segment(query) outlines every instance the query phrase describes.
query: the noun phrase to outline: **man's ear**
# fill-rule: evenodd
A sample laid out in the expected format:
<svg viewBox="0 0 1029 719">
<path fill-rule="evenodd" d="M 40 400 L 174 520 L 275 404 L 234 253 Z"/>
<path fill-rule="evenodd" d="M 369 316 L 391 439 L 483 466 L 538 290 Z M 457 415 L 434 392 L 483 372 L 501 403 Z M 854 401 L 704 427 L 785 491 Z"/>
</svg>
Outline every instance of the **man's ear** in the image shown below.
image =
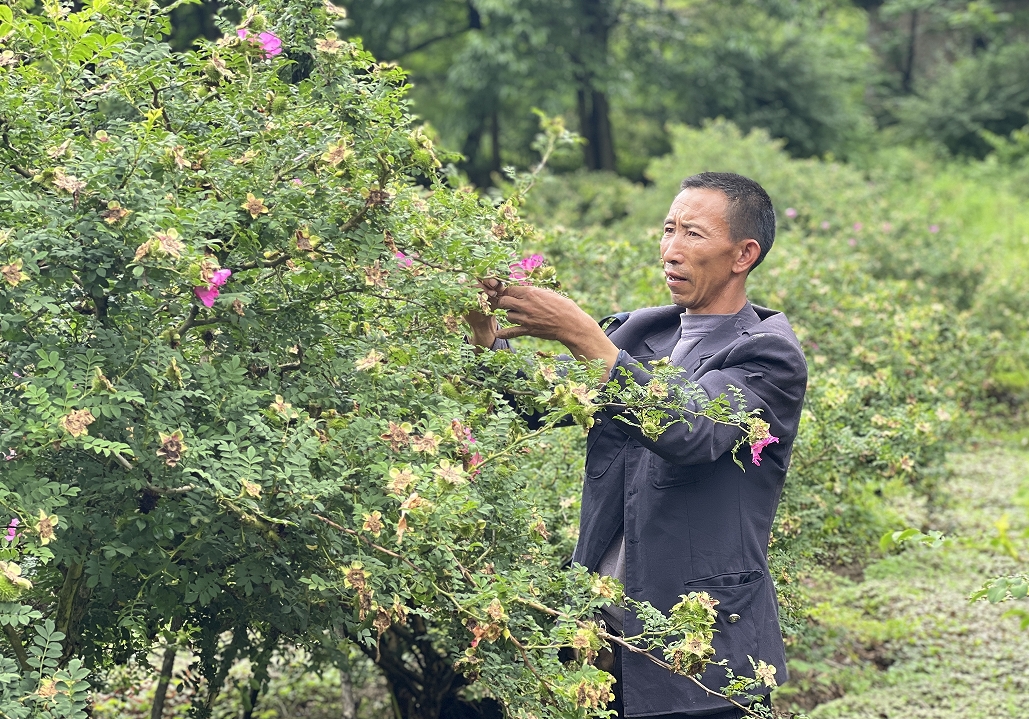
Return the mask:
<svg viewBox="0 0 1029 719">
<path fill-rule="evenodd" d="M 747 273 L 757 262 L 761 253 L 761 249 L 759 243 L 750 237 L 739 241 L 737 244 L 739 250 L 739 254 L 733 266 L 733 272 L 738 273 Z"/>
</svg>

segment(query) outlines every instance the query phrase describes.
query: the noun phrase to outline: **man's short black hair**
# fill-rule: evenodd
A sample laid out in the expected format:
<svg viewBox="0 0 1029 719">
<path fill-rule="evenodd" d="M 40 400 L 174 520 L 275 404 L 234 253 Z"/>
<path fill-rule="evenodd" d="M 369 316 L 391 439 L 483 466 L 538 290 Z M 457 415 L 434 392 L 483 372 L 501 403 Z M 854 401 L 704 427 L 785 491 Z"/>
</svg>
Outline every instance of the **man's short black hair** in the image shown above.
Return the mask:
<svg viewBox="0 0 1029 719">
<path fill-rule="evenodd" d="M 719 172 L 704 172 L 688 177 L 682 181 L 680 190 L 695 188 L 700 189 L 712 189 L 721 191 L 728 199 L 727 219 L 731 240 L 736 242 L 749 238 L 756 240 L 760 248 L 760 256 L 751 269 L 759 265 L 773 245 L 776 228 L 776 219 L 772 203 L 766 191 L 755 181 L 735 173 Z"/>
</svg>

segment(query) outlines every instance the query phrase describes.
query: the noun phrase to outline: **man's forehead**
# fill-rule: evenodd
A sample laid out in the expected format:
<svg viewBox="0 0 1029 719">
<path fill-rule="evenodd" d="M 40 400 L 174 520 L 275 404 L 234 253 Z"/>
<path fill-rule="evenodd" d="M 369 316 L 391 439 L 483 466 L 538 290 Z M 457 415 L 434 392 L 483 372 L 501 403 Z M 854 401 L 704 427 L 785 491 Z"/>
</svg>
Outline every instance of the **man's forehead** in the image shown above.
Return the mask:
<svg viewBox="0 0 1029 719">
<path fill-rule="evenodd" d="M 705 188 L 688 188 L 683 190 L 675 197 L 668 212 L 667 220 L 682 223 L 724 223 L 728 201 L 724 193 L 718 190 Z"/>
</svg>

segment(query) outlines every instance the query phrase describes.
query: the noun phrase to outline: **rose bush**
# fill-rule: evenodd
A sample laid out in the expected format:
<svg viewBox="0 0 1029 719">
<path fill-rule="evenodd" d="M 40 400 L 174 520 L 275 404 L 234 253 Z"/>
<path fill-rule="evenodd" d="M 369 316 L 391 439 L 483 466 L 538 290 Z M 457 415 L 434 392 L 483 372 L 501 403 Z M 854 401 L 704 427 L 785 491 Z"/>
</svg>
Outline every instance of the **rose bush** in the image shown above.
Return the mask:
<svg viewBox="0 0 1029 719">
<path fill-rule="evenodd" d="M 345 664 L 353 647 L 381 667 L 401 717 L 436 717 L 461 705 L 481 713 L 501 700 L 515 717 L 604 715 L 612 678 L 591 663 L 605 635 L 592 619 L 599 605 L 622 597 L 618 584 L 560 567 L 575 532 L 553 530 L 574 513 L 573 447 L 549 453 L 538 443 L 550 429 L 530 432 L 502 393 L 555 419 L 569 414 L 585 426 L 604 402 L 629 401 L 629 413 L 656 432 L 663 411 L 653 390 L 618 397 L 600 387 L 597 366 L 537 369 L 531 352 L 477 355 L 462 337 L 459 316 L 486 303 L 474 280 L 486 276 L 549 284 L 555 271 L 518 251 L 535 232 L 517 214 L 528 177 L 507 201 L 492 202 L 450 182 L 427 129 L 417 126 L 404 101 L 404 76 L 330 30 L 341 9 L 311 0 L 266 3 L 234 20 L 221 16 L 222 39 L 174 56 L 165 43 L 173 5 L 93 0 L 75 12 L 52 0 L 38 14 L 0 5 L 0 439 L 0 502 L 8 532 L 0 540 L 0 711 L 11 717 L 85 717 L 89 674 L 99 686 L 107 669 L 163 648 L 153 716 L 159 716 L 180 646 L 199 657 L 191 681 L 192 715 L 208 718 L 232 666 L 246 658 L 253 668 L 245 711 L 259 703 L 272 657 L 285 647 L 304 647 L 311 666 Z M 689 597 L 667 618 L 651 611 L 640 647 L 667 645 L 677 671 L 699 673 L 710 663 L 710 616 L 703 597 Z M 701 401 L 692 408 L 764 439 L 744 407 Z M 559 122 L 545 121 L 544 155 L 566 135 Z M 560 661 L 560 648 L 579 648 L 579 660 Z M 461 692 L 481 675 L 477 693 Z M 720 686 L 716 667 L 704 676 Z"/>
</svg>

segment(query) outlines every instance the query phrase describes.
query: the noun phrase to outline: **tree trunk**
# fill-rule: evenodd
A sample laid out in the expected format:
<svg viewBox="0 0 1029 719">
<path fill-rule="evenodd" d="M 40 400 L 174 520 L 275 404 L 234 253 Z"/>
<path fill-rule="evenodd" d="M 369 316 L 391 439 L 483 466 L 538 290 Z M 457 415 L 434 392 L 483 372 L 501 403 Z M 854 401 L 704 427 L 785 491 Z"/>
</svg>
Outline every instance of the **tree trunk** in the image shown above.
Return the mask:
<svg viewBox="0 0 1029 719">
<path fill-rule="evenodd" d="M 164 655 L 158 683 L 155 689 L 155 693 L 150 715 L 151 719 L 162 719 L 168 688 L 174 667 L 174 663 L 177 652 L 177 644 L 171 643 L 166 648 Z M 184 622 L 184 617 L 175 617 L 171 624 L 171 630 L 176 633 L 182 626 Z"/>
<path fill-rule="evenodd" d="M 345 670 L 341 670 L 340 674 L 341 678 L 341 719 L 356 719 L 356 715 L 357 705 L 349 672 Z"/>
<path fill-rule="evenodd" d="M 495 107 L 491 114 L 490 134 L 492 149 L 492 172 L 499 172 L 502 166 L 500 142 L 499 115 L 498 111 Z"/>
<path fill-rule="evenodd" d="M 584 149 L 584 160 L 588 169 L 614 171 L 616 163 L 608 100 L 603 92 L 592 88 L 587 81 L 577 92 L 577 98 L 580 132 L 586 141 Z"/>
<path fill-rule="evenodd" d="M 911 10 L 910 19 L 907 53 L 905 60 L 905 64 L 902 70 L 902 88 L 905 93 L 910 94 L 912 89 L 915 65 L 918 21 L 918 9 Z"/>
</svg>

